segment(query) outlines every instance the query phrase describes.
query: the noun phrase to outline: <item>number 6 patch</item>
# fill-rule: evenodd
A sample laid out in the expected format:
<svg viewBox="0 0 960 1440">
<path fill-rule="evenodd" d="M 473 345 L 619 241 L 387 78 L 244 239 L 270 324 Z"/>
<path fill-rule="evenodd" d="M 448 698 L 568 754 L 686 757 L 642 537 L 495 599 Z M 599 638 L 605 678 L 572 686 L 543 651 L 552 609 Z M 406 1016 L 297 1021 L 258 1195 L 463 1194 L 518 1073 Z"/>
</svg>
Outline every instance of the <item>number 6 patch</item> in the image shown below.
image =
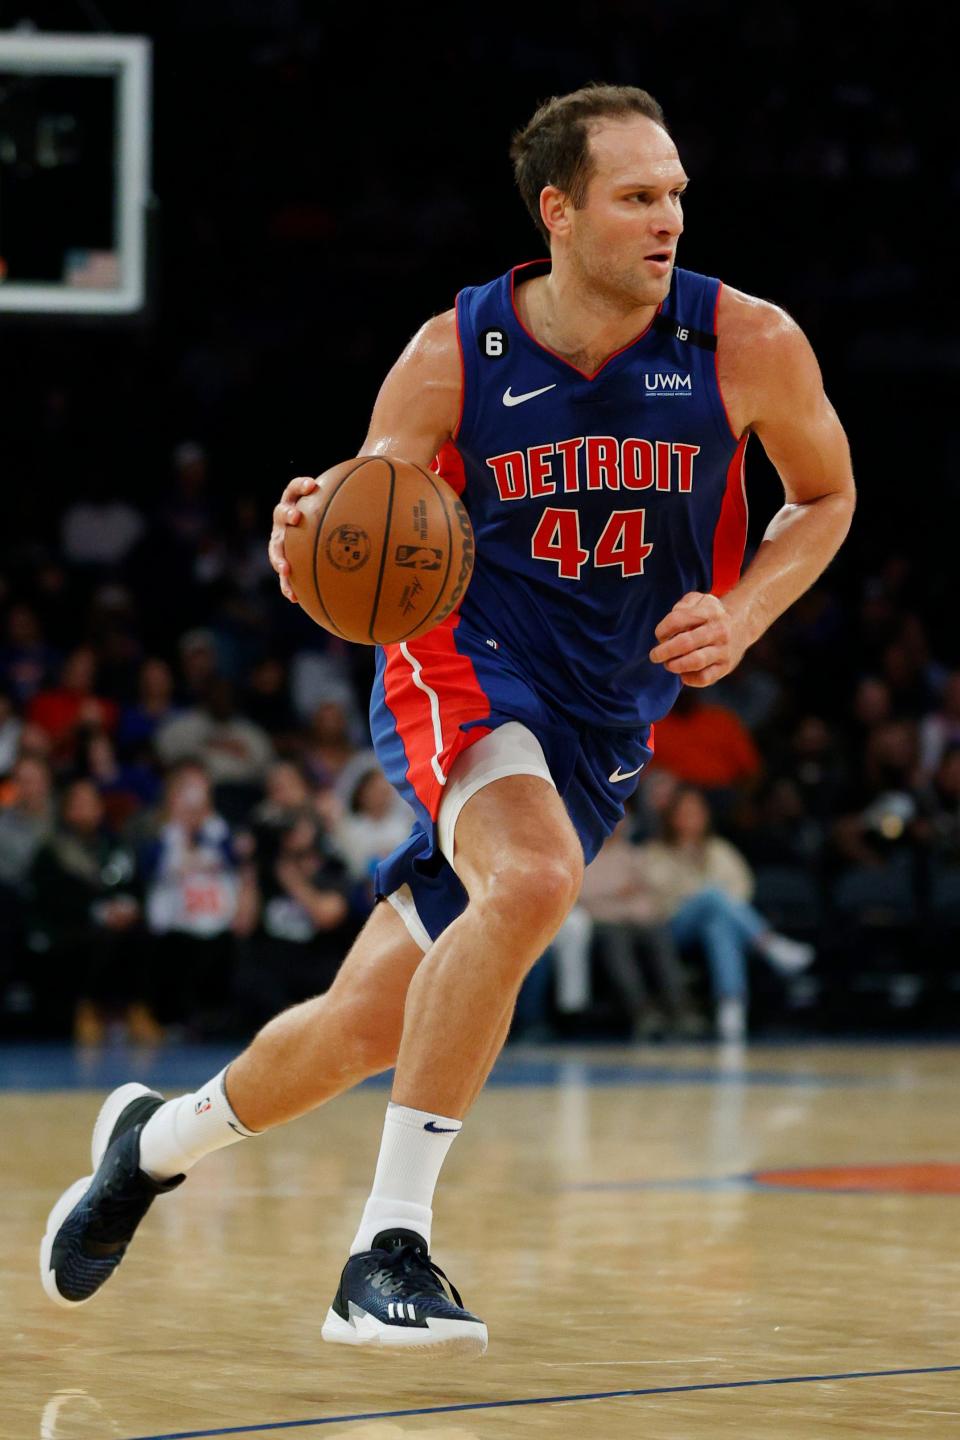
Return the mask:
<svg viewBox="0 0 960 1440">
<path fill-rule="evenodd" d="M 488 359 L 497 359 L 508 353 L 509 347 L 509 338 L 506 332 L 498 328 L 486 328 L 478 334 L 478 342 L 481 353 Z"/>
</svg>

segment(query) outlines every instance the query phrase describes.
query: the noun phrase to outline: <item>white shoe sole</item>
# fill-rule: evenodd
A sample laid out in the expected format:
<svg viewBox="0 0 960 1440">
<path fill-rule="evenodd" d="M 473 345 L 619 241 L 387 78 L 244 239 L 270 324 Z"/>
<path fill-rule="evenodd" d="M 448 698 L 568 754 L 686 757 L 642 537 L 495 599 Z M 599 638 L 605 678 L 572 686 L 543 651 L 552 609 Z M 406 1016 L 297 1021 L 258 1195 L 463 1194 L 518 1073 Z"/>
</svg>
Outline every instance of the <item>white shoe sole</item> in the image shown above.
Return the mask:
<svg viewBox="0 0 960 1440">
<path fill-rule="evenodd" d="M 92 1183 L 92 1174 L 75 1181 L 61 1196 L 49 1214 L 40 1248 L 40 1273 L 44 1291 L 53 1302 L 64 1308 L 74 1309 L 92 1300 L 99 1291 L 79 1301 L 70 1300 L 59 1292 L 51 1265 L 53 1243 L 61 1225 Z M 110 1135 L 121 1113 L 132 1100 L 144 1095 L 157 1095 L 149 1088 L 134 1081 L 111 1092 L 102 1106 L 94 1125 L 91 1144 L 91 1163 L 95 1174 L 108 1144 Z"/>
<path fill-rule="evenodd" d="M 487 1326 L 481 1321 L 469 1322 L 435 1318 L 427 1319 L 427 1328 L 390 1326 L 367 1314 L 360 1315 L 355 1321 L 345 1321 L 331 1306 L 321 1331 L 321 1338 L 326 1342 L 356 1346 L 371 1346 L 378 1349 L 395 1351 L 426 1350 L 446 1356 L 477 1357 L 486 1352 L 488 1341 Z"/>
</svg>

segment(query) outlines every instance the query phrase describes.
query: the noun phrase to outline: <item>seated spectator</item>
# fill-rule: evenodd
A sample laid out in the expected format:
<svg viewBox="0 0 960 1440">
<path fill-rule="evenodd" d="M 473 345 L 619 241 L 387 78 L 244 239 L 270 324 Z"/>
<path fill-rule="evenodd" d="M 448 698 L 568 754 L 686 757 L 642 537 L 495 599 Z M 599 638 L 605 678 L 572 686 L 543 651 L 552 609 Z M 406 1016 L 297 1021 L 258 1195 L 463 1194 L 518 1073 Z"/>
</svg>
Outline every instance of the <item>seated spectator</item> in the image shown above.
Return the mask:
<svg viewBox="0 0 960 1440">
<path fill-rule="evenodd" d="M 842 861 L 859 866 L 877 866 L 887 863 L 895 849 L 907 850 L 923 841 L 922 813 L 916 725 L 904 720 L 887 722 L 876 727 L 869 736 L 859 770 L 837 802 L 841 812 L 833 826 L 833 841 Z"/>
<path fill-rule="evenodd" d="M 304 747 L 304 761 L 314 782 L 321 786 L 331 786 L 335 784 L 340 773 L 354 754 L 356 748 L 350 736 L 348 715 L 344 706 L 335 701 L 326 701 L 315 707 Z"/>
<path fill-rule="evenodd" d="M 356 780 L 343 817 L 334 834 L 336 846 L 346 861 L 350 873 L 355 879 L 370 882 L 377 864 L 408 837 L 414 818 L 411 808 L 396 792 L 377 765 L 373 765 Z"/>
<path fill-rule="evenodd" d="M 281 661 L 272 656 L 259 661 L 253 668 L 244 695 L 243 708 L 248 717 L 272 736 L 281 749 L 289 745 L 289 739 L 299 726 L 290 699 L 287 669 Z"/>
<path fill-rule="evenodd" d="M 35 612 L 30 606 L 21 603 L 12 605 L 7 616 L 5 640 L 0 644 L 0 683 L 12 696 L 19 705 L 26 706 L 45 685 L 59 662 L 56 652 L 46 643 L 43 630 Z"/>
<path fill-rule="evenodd" d="M 12 784 L 9 799 L 0 809 L 0 885 L 16 890 L 20 887 L 28 874 L 36 853 L 42 843 L 49 839 L 54 829 L 56 814 L 52 796 L 52 781 L 49 767 L 43 759 L 25 755 L 16 762 L 11 778 Z"/>
<path fill-rule="evenodd" d="M 83 726 L 103 729 L 113 734 L 117 726 L 119 711 L 115 701 L 96 694 L 97 656 L 91 646 L 82 645 L 71 652 L 64 663 L 57 688 L 42 691 L 33 698 L 27 709 L 27 719 L 48 733 L 53 743 L 55 754 L 66 763 L 72 762 L 75 754 L 78 732 Z"/>
<path fill-rule="evenodd" d="M 201 703 L 211 683 L 219 674 L 220 666 L 215 637 L 211 631 L 203 628 L 197 628 L 188 631 L 181 636 L 178 647 L 180 679 L 177 692 L 185 705 Z"/>
<path fill-rule="evenodd" d="M 243 926 L 246 939 L 241 947 L 235 989 L 245 1022 L 254 1029 L 279 1012 L 329 988 L 362 922 L 350 912 L 351 882 L 342 863 L 326 852 L 319 838 L 316 821 L 306 812 L 293 810 L 279 813 L 276 821 L 257 827 L 256 891 Z"/>
<path fill-rule="evenodd" d="M 695 689 L 683 687 L 670 713 L 655 724 L 656 762 L 686 784 L 693 784 L 708 790 L 728 791 L 747 786 L 759 776 L 761 769 L 760 755 L 750 733 L 734 713 L 727 708 L 704 701 Z"/>
<path fill-rule="evenodd" d="M 43 759 L 24 754 L 16 763 L 12 774 L 0 789 L 4 791 L 0 804 L 0 1014 L 12 1010 L 31 1011 L 32 990 L 26 978 L 29 967 L 24 965 L 26 881 L 37 851 L 52 834 L 56 818 L 49 767 Z"/>
<path fill-rule="evenodd" d="M 230 1003 L 234 960 L 233 929 L 248 927 L 251 879 L 241 847 L 226 821 L 214 810 L 209 775 L 202 763 L 183 761 L 167 775 L 161 831 L 143 855 L 147 927 L 156 940 L 158 982 L 166 1015 L 201 1033 L 215 1034 L 231 1027 L 232 1018 Z"/>
<path fill-rule="evenodd" d="M 314 791 L 301 767 L 294 762 L 282 760 L 274 763 L 267 772 L 264 798 L 251 817 L 253 825 L 276 825 L 295 815 L 309 812 L 313 807 Z"/>
<path fill-rule="evenodd" d="M 137 700 L 123 707 L 119 720 L 118 741 L 124 754 L 138 752 L 151 745 L 157 728 L 177 713 L 174 697 L 173 675 L 169 666 L 163 659 L 146 658 L 139 668 Z"/>
<path fill-rule="evenodd" d="M 138 936 L 141 912 L 138 877 L 133 853 L 105 828 L 103 802 L 91 781 L 79 778 L 69 785 L 63 795 L 60 822 L 35 855 L 29 874 L 31 911 L 29 943 L 33 956 L 31 980 L 42 1001 L 50 997 L 73 1006 L 73 1034 L 78 1043 L 101 1043 L 108 1018 L 115 1009 L 123 1011 L 130 1039 L 153 1042 L 163 1037 L 149 1005 L 151 986 L 143 965 L 142 942 Z"/>
<path fill-rule="evenodd" d="M 0 688 L 0 781 L 11 772 L 19 752 L 23 723 L 17 712 L 11 695 Z"/>
<path fill-rule="evenodd" d="M 818 861 L 825 842 L 825 827 L 808 813 L 804 791 L 795 779 L 780 775 L 768 784 L 752 805 L 748 824 L 742 815 L 734 836 L 748 862 L 755 865 L 808 866 Z"/>
<path fill-rule="evenodd" d="M 104 801 L 108 824 L 118 831 L 143 807 L 152 806 L 157 800 L 160 789 L 160 780 L 155 768 L 137 761 L 121 762 L 117 757 L 116 748 L 111 737 L 103 731 L 96 729 L 79 733 L 75 773 L 93 781 Z"/>
<path fill-rule="evenodd" d="M 668 923 L 675 943 L 680 947 L 699 942 L 706 953 L 714 994 L 717 1034 L 725 1041 L 739 1041 L 746 1035 L 748 988 L 747 955 L 752 948 L 782 974 L 791 975 L 807 967 L 814 958 L 813 947 L 777 934 L 749 903 L 753 890 L 753 878 L 747 863 L 729 842 L 711 833 L 710 812 L 703 795 L 693 787 L 681 787 L 665 813 L 662 838 L 640 845 L 640 863 L 651 896 L 655 899 L 654 915 Z"/>
<path fill-rule="evenodd" d="M 262 782 L 274 754 L 269 736 L 260 727 L 236 711 L 233 688 L 228 680 L 217 677 L 209 682 L 204 700 L 200 705 L 165 721 L 155 734 L 155 748 L 164 765 L 171 766 L 189 757 L 196 757 L 202 761 L 214 785 L 250 785 Z"/>
<path fill-rule="evenodd" d="M 657 900 L 648 887 L 644 858 L 639 848 L 628 841 L 629 815 L 625 815 L 607 838 L 593 862 L 586 868 L 579 904 L 592 922 L 600 958 L 628 1009 L 635 1038 L 647 1038 L 664 1032 L 690 1036 L 701 1031 L 687 992 L 669 926 L 663 922 Z M 658 1006 L 652 1007 L 637 946 L 656 979 Z"/>
<path fill-rule="evenodd" d="M 931 852 L 934 859 L 952 865 L 960 865 L 960 741 L 948 746 L 941 758 L 931 784 L 926 788 L 924 811 L 928 819 Z"/>
<path fill-rule="evenodd" d="M 920 768 L 925 778 L 931 778 L 937 770 L 942 758 L 949 747 L 960 744 L 960 672 L 953 672 L 947 678 L 937 708 L 923 718 L 920 724 Z"/>
</svg>

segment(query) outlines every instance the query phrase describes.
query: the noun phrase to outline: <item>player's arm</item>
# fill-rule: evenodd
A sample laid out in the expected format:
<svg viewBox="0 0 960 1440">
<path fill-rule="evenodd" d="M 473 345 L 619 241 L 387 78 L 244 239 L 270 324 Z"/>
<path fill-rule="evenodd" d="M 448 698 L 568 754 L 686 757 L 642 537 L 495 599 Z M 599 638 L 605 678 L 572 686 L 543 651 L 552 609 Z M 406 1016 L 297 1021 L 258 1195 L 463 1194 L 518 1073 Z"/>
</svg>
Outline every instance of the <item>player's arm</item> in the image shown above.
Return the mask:
<svg viewBox="0 0 960 1440">
<path fill-rule="evenodd" d="M 394 455 L 427 468 L 456 427 L 460 414 L 462 375 L 454 308 L 430 319 L 416 332 L 386 376 L 377 395 L 366 436 L 357 455 Z M 300 524 L 301 514 L 296 501 L 316 488 L 316 478 L 299 476 L 288 483 L 273 513 L 273 525 L 268 548 L 269 559 L 280 579 L 281 592 L 290 600 L 297 600 L 289 581 L 290 569 L 283 550 L 286 526 Z"/>
<path fill-rule="evenodd" d="M 797 324 L 778 307 L 734 293 L 725 327 L 721 303 L 721 331 L 733 359 L 724 389 L 735 407 L 731 417 L 739 431 L 753 430 L 784 483 L 784 504 L 773 518 L 754 557 L 736 585 L 722 598 L 693 592 L 682 597 L 655 630 L 658 645 L 650 652 L 651 660 L 682 676 L 684 684 L 707 687 L 735 668 L 747 648 L 819 577 L 844 541 L 856 502 L 848 440 L 824 390 L 820 369 L 811 346 Z"/>
</svg>

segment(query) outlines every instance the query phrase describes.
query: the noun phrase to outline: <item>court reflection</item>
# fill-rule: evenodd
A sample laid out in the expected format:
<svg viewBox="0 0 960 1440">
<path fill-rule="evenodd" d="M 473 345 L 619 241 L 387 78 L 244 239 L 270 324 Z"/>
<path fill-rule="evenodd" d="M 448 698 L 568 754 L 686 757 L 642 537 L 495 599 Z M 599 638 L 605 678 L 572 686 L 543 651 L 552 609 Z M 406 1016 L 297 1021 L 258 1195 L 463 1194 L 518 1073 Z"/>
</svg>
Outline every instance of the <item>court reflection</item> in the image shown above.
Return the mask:
<svg viewBox="0 0 960 1440">
<path fill-rule="evenodd" d="M 40 1440 L 106 1440 L 110 1437 L 119 1437 L 122 1433 L 119 1424 L 111 1418 L 99 1401 L 87 1391 L 79 1388 L 64 1388 L 54 1392 L 46 1402 L 41 1413 L 39 1433 Z"/>
</svg>

